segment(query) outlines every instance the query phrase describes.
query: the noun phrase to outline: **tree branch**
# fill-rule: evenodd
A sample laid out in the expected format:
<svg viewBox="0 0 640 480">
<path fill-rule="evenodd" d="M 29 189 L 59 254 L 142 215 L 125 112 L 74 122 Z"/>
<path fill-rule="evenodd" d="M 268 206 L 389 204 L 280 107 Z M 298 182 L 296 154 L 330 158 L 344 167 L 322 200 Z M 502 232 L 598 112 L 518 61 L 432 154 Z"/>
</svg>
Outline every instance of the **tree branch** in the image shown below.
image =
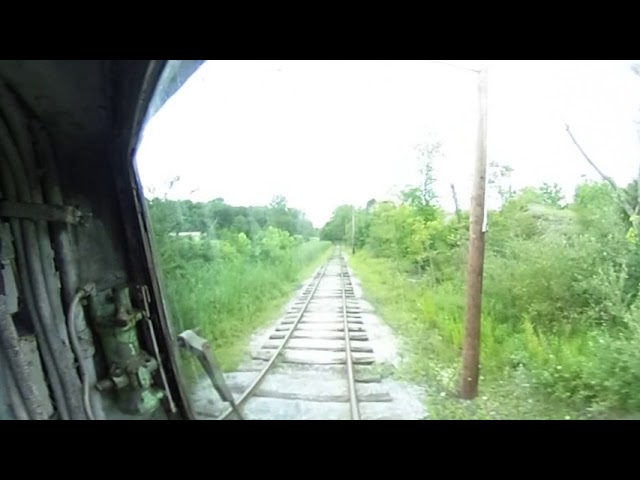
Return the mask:
<svg viewBox="0 0 640 480">
<path fill-rule="evenodd" d="M 598 173 L 601 177 L 611 185 L 613 189 L 618 201 L 624 209 L 629 216 L 633 216 L 635 212 L 634 211 L 624 197 L 621 191 L 613 179 L 600 170 L 597 166 L 589 157 L 584 151 L 575 138 L 571 132 L 568 124 L 565 124 L 567 132 L 570 137 L 583 156 L 587 161 Z"/>
<path fill-rule="evenodd" d="M 603 173 L 584 151 L 575 138 L 571 132 L 568 124 L 565 124 L 567 133 L 571 138 L 573 142 L 587 161 L 598 173 L 601 177 L 611 185 L 614 189 L 618 190 L 618 187 L 612 178 Z"/>
<path fill-rule="evenodd" d="M 459 221 L 460 219 L 460 210 L 459 206 L 456 192 L 455 187 L 453 183 L 451 183 L 450 186 L 452 193 L 455 209 L 456 218 L 457 217 Z"/>
</svg>

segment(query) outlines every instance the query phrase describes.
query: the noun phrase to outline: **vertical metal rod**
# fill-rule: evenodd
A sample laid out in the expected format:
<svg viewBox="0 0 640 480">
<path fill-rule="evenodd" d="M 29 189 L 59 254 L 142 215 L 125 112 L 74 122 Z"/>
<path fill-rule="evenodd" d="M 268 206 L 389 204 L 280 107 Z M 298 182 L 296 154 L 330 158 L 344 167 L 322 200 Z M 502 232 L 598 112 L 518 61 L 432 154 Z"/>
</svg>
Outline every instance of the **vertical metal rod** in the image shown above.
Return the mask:
<svg viewBox="0 0 640 480">
<path fill-rule="evenodd" d="M 149 331 L 155 356 L 158 363 L 158 367 L 165 392 L 171 412 L 174 414 L 178 411 L 171 393 L 171 389 L 168 383 L 161 356 L 155 331 L 151 317 L 149 306 L 151 302 L 151 298 L 148 286 L 144 285 L 142 289 L 143 302 L 145 310 L 145 321 Z"/>
</svg>

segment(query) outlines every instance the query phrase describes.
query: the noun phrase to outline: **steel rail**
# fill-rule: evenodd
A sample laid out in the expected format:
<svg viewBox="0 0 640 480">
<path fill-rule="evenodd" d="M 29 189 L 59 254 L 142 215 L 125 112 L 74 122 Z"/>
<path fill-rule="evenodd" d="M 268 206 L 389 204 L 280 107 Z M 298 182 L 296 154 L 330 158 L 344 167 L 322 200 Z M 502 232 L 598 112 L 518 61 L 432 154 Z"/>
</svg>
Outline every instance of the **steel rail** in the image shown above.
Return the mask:
<svg viewBox="0 0 640 480">
<path fill-rule="evenodd" d="M 344 329 L 345 343 L 346 363 L 349 397 L 351 416 L 351 420 L 360 420 L 360 415 L 356 392 L 350 341 L 350 335 L 347 314 L 346 287 L 345 286 L 345 274 L 348 275 L 348 271 L 345 264 L 344 257 L 341 256 L 340 260 L 341 268 L 340 276 L 341 278 L 342 304 L 342 310 Z"/>
<path fill-rule="evenodd" d="M 254 381 L 236 402 L 236 406 L 239 408 L 242 404 L 253 392 L 264 378 L 279 355 L 286 345 L 287 343 L 307 309 L 326 271 L 331 260 L 328 260 L 318 275 L 312 290 L 294 322 L 285 337 L 281 345 L 278 347 L 273 355 L 266 365 Z M 224 420 L 233 412 L 233 408 L 229 407 L 217 420 Z"/>
</svg>

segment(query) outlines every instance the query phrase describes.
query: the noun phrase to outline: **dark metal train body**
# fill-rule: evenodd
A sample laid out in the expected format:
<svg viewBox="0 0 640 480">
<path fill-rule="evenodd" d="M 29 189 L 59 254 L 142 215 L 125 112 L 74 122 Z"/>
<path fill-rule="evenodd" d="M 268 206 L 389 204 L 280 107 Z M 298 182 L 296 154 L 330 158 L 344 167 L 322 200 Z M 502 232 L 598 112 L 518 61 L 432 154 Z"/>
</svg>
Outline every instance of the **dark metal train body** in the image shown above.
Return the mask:
<svg viewBox="0 0 640 480">
<path fill-rule="evenodd" d="M 177 359 L 176 332 L 171 331 L 155 264 L 148 217 L 134 159 L 143 125 L 203 62 L 201 61 L 66 60 L 0 61 L 0 389 L 0 419 L 194 419 Z"/>
</svg>

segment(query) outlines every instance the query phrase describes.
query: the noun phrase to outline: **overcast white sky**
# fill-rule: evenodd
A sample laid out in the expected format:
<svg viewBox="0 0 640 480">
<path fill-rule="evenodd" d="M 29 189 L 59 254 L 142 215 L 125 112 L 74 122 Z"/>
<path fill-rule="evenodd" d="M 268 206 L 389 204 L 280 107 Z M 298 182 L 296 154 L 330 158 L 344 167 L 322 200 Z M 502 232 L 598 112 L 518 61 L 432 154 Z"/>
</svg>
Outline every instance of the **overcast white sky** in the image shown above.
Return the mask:
<svg viewBox="0 0 640 480">
<path fill-rule="evenodd" d="M 437 164 L 438 188 L 444 208 L 451 208 L 450 182 L 455 184 L 463 208 L 469 203 L 469 190 L 476 145 L 478 92 L 476 74 L 430 61 L 207 61 L 148 123 L 137 156 L 140 177 L 146 188 L 155 188 L 155 195 L 164 195 L 170 178 L 181 176 L 168 197 L 206 201 L 220 196 L 233 205 L 265 205 L 276 194 L 286 195 L 289 205 L 301 209 L 320 228 L 337 205 L 349 202 L 363 207 L 370 198 L 385 199 L 405 185 L 419 182 L 416 146 L 435 135 L 442 140 L 445 157 Z M 630 61 L 489 61 L 489 160 L 513 166 L 513 186 L 537 185 L 544 181 L 559 183 L 569 196 L 582 175 L 598 178 L 565 134 L 564 122 L 569 123 L 575 136 L 598 165 L 621 184 L 632 179 L 640 163 L 640 147 L 634 125 L 640 106 L 640 79 L 629 70 Z M 454 65 L 476 67 L 480 62 L 449 60 Z"/>
</svg>

